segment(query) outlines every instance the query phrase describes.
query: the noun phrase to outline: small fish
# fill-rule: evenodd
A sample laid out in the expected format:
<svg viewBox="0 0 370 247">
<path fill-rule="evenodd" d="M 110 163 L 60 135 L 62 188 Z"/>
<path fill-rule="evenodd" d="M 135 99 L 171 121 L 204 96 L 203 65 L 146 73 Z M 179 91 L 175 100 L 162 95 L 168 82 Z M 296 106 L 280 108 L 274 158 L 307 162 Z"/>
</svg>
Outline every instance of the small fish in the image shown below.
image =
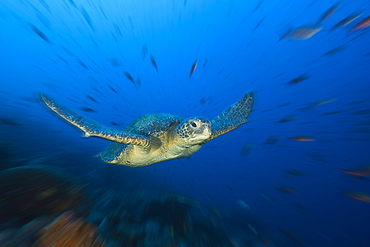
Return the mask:
<svg viewBox="0 0 370 247">
<path fill-rule="evenodd" d="M 262 113 L 268 112 L 274 110 L 272 109 L 269 109 L 262 111 Z"/>
<path fill-rule="evenodd" d="M 270 195 L 266 193 L 261 193 L 259 194 L 268 200 L 271 201 L 273 201 L 273 197 Z"/>
<path fill-rule="evenodd" d="M 98 103 L 98 101 L 96 101 L 96 99 L 91 96 L 87 94 L 85 94 L 86 98 L 87 98 L 92 101 L 96 103 Z"/>
<path fill-rule="evenodd" d="M 271 137 L 270 135 L 264 143 L 265 144 L 270 144 L 272 145 L 276 143 L 280 140 L 280 136 L 275 135 L 271 135 Z"/>
<path fill-rule="evenodd" d="M 366 115 L 370 114 L 370 109 L 364 109 L 366 110 L 355 111 L 357 112 L 352 112 L 351 115 L 359 116 L 360 115 Z"/>
<path fill-rule="evenodd" d="M 268 247 L 273 247 L 274 245 L 263 236 L 259 235 L 259 238 L 263 244 L 264 244 Z"/>
<path fill-rule="evenodd" d="M 146 45 L 145 43 L 142 47 L 142 57 L 144 61 L 146 56 L 146 55 L 148 52 L 148 50 Z"/>
<path fill-rule="evenodd" d="M 119 124 L 115 122 L 110 122 L 108 123 L 115 126 L 119 126 Z"/>
<path fill-rule="evenodd" d="M 215 151 L 217 148 L 217 146 L 213 145 L 207 145 L 206 148 L 208 148 L 213 151 Z"/>
<path fill-rule="evenodd" d="M 344 27 L 345 26 L 346 26 L 358 18 L 364 13 L 362 12 L 353 12 L 353 13 L 347 16 L 347 17 L 343 19 L 333 26 L 331 30 L 333 30 Z"/>
<path fill-rule="evenodd" d="M 129 73 L 125 71 L 124 74 L 128 80 L 132 82 L 134 85 L 135 83 L 132 77 Z"/>
<path fill-rule="evenodd" d="M 88 70 L 89 70 L 89 69 L 85 63 L 83 61 L 78 58 L 76 58 L 76 61 L 83 67 Z"/>
<path fill-rule="evenodd" d="M 207 206 L 208 211 L 220 218 L 222 218 L 222 215 L 218 208 L 212 206 L 212 207 Z"/>
<path fill-rule="evenodd" d="M 264 0 L 260 0 L 260 1 L 257 5 L 253 11 L 254 12 L 259 9 L 262 4 Z"/>
<path fill-rule="evenodd" d="M 369 177 L 370 177 L 370 169 L 364 169 L 356 171 L 349 170 L 343 169 L 339 169 L 339 168 L 337 169 L 349 175 L 359 179 L 363 179 Z"/>
<path fill-rule="evenodd" d="M 365 35 L 367 32 L 363 32 L 354 37 L 350 40 L 347 42 L 351 42 L 358 39 L 359 38 Z M 351 34 L 349 32 L 349 34 L 347 36 Z"/>
<path fill-rule="evenodd" d="M 284 103 L 277 106 L 279 108 L 284 107 L 290 105 L 289 101 L 288 103 Z"/>
<path fill-rule="evenodd" d="M 82 7 L 81 11 L 84 18 L 87 23 L 90 27 L 90 28 L 94 30 L 94 27 L 91 19 L 89 15 L 83 7 Z"/>
<path fill-rule="evenodd" d="M 287 83 L 285 84 L 290 85 L 294 85 L 306 80 L 312 77 L 308 74 L 303 74 L 291 80 Z"/>
<path fill-rule="evenodd" d="M 320 115 L 325 116 L 339 114 L 345 112 L 344 110 L 339 110 L 337 111 L 333 111 L 320 114 Z"/>
<path fill-rule="evenodd" d="M 43 199 L 53 195 L 57 192 L 57 189 L 53 188 L 49 189 L 45 191 L 40 193 L 36 196 L 38 200 L 42 200 Z"/>
<path fill-rule="evenodd" d="M 312 137 L 306 136 L 296 136 L 294 137 L 289 137 L 288 139 L 293 141 L 308 142 L 315 141 L 316 139 Z"/>
<path fill-rule="evenodd" d="M 305 155 L 309 157 L 313 160 L 323 162 L 328 162 L 324 156 L 320 154 L 310 153 L 306 153 Z"/>
<path fill-rule="evenodd" d="M 225 185 L 229 190 L 233 191 L 233 190 L 230 186 L 226 185 Z"/>
<path fill-rule="evenodd" d="M 80 107 L 81 110 L 87 112 L 92 113 L 96 113 L 96 111 L 90 108 L 86 107 Z"/>
<path fill-rule="evenodd" d="M 266 18 L 266 16 L 262 18 L 254 28 L 252 31 L 255 31 L 262 23 Z"/>
<path fill-rule="evenodd" d="M 48 43 L 51 44 L 50 40 L 46 37 L 46 35 L 33 25 L 31 24 L 28 25 L 31 27 L 32 31 L 33 31 L 41 38 Z"/>
<path fill-rule="evenodd" d="M 317 23 L 317 25 L 319 24 L 333 14 L 342 4 L 342 2 L 338 2 L 335 4 L 322 14 L 319 19 Z"/>
<path fill-rule="evenodd" d="M 357 30 L 368 28 L 370 27 L 370 16 L 367 17 L 357 24 L 350 32 L 351 33 Z"/>
<path fill-rule="evenodd" d="M 286 34 L 286 38 L 287 38 L 290 40 L 306 40 L 312 37 L 323 29 L 322 27 L 314 26 L 312 27 L 302 27 L 291 30 L 290 32 Z"/>
<path fill-rule="evenodd" d="M 118 92 L 110 85 L 107 86 L 110 88 L 111 92 L 112 91 L 116 93 Z"/>
<path fill-rule="evenodd" d="M 190 74 L 189 77 L 190 78 L 194 72 L 197 66 L 198 61 L 196 60 L 193 64 L 191 68 Z"/>
<path fill-rule="evenodd" d="M 308 121 L 300 123 L 301 124 L 312 124 L 316 122 L 313 121 Z"/>
<path fill-rule="evenodd" d="M 365 103 L 368 101 L 366 100 L 356 100 L 358 101 L 353 101 L 349 103 L 346 104 L 349 106 L 356 105 Z"/>
<path fill-rule="evenodd" d="M 257 231 L 249 224 L 248 223 L 249 228 L 257 235 L 259 235 Z"/>
<path fill-rule="evenodd" d="M 153 65 L 157 72 L 158 74 L 158 68 L 153 56 L 151 54 L 150 56 L 152 65 Z"/>
<path fill-rule="evenodd" d="M 291 169 L 287 169 L 289 170 L 284 170 L 284 172 L 290 175 L 297 176 L 301 176 L 305 175 L 305 173 L 297 170 Z"/>
<path fill-rule="evenodd" d="M 280 120 L 275 123 L 284 123 L 292 121 L 298 117 L 298 115 L 290 115 L 288 116 L 287 116 Z"/>
<path fill-rule="evenodd" d="M 136 82 L 135 81 L 135 86 L 138 90 L 140 88 L 141 84 L 141 80 L 139 76 L 138 75 Z"/>
<path fill-rule="evenodd" d="M 282 36 L 280 38 L 277 42 L 278 42 L 288 37 L 292 31 L 293 30 L 290 30 L 288 31 Z"/>
<path fill-rule="evenodd" d="M 358 191 L 347 191 L 342 193 L 344 194 L 344 195 L 354 199 L 368 203 L 370 203 L 370 195 L 366 193 Z"/>
<path fill-rule="evenodd" d="M 331 57 L 345 50 L 346 48 L 347 50 L 347 46 L 343 45 L 339 46 L 327 52 L 320 57 Z"/>
<path fill-rule="evenodd" d="M 327 98 L 329 99 L 324 99 L 316 102 L 316 103 L 313 104 L 313 106 L 317 106 L 327 104 L 335 101 L 337 99 L 333 98 Z"/>
<path fill-rule="evenodd" d="M 285 194 L 296 194 L 297 190 L 289 186 L 285 185 L 278 187 L 273 187 L 277 190 Z"/>
<path fill-rule="evenodd" d="M 206 57 L 203 63 L 203 68 L 205 68 L 208 62 L 208 59 Z"/>
<path fill-rule="evenodd" d="M 243 148 L 239 154 L 239 155 L 244 156 L 245 156 L 249 155 L 252 150 L 253 150 L 254 146 L 254 144 L 247 144 L 249 143 L 245 144 Z"/>
<path fill-rule="evenodd" d="M 117 67 L 121 66 L 121 65 L 118 59 L 116 58 L 112 58 L 108 59 L 108 60 L 113 67 Z"/>
<path fill-rule="evenodd" d="M 77 8 L 77 7 L 74 2 L 73 0 L 68 0 L 68 2 L 76 8 Z"/>
<path fill-rule="evenodd" d="M 244 201 L 240 199 L 238 200 L 237 201 L 237 202 L 242 208 L 247 209 L 251 209 L 249 205 L 244 202 Z"/>
<path fill-rule="evenodd" d="M 299 213 L 307 217 L 309 217 L 309 215 L 306 208 L 300 203 L 298 202 L 292 202 L 293 205 L 295 210 Z"/>
<path fill-rule="evenodd" d="M 294 241 L 300 243 L 302 243 L 302 239 L 296 235 L 296 234 L 291 231 L 287 230 L 282 230 L 282 229 L 278 227 L 280 231 L 281 231 L 288 237 Z"/>
<path fill-rule="evenodd" d="M 11 119 L 7 118 L 0 118 L 0 123 L 6 125 L 16 126 L 20 126 L 21 124 Z"/>
<path fill-rule="evenodd" d="M 68 65 L 69 65 L 68 61 L 61 56 L 57 54 L 57 57 L 61 60 Z"/>
</svg>

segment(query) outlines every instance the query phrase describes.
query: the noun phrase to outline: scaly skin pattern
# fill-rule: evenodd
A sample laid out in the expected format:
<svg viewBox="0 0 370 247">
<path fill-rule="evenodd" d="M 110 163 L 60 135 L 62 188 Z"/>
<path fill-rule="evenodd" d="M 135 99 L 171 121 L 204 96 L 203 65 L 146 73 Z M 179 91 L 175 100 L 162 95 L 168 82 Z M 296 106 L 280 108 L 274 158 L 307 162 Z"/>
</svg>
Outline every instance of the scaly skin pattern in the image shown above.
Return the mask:
<svg viewBox="0 0 370 247">
<path fill-rule="evenodd" d="M 148 136 L 152 145 L 148 148 L 135 145 L 128 145 L 123 149 L 119 149 L 122 144 L 112 143 L 101 154 L 103 161 L 110 163 L 136 167 L 145 166 L 163 161 L 179 158 L 188 157 L 197 151 L 201 147 L 200 143 L 209 138 L 211 134 L 211 128 L 210 121 L 204 118 L 190 118 L 183 121 L 179 124 L 174 120 L 165 131 L 157 131 L 155 135 Z M 139 129 L 134 127 L 138 122 L 141 127 L 143 123 L 141 121 L 136 121 L 124 130 L 130 129 L 135 132 Z M 153 115 L 144 115 L 142 120 L 146 120 L 150 119 L 150 124 L 153 119 Z M 173 119 L 177 120 L 179 117 L 173 115 Z M 116 153 L 115 157 L 111 157 L 112 153 Z M 109 156 L 110 160 L 107 159 Z M 148 121 L 143 122 L 148 123 Z"/>
<path fill-rule="evenodd" d="M 41 94 L 41 98 L 45 102 L 46 106 L 62 118 L 79 129 L 84 132 L 86 137 L 93 136 L 111 140 L 112 142 L 105 150 L 98 155 L 104 162 L 109 163 L 137 167 L 145 166 L 172 159 L 188 157 L 198 151 L 203 144 L 211 140 L 236 128 L 240 125 L 245 123 L 254 103 L 254 96 L 253 91 L 245 94 L 243 98 L 226 109 L 216 117 L 213 121 L 200 117 L 189 118 L 185 120 L 181 117 L 170 114 L 158 113 L 145 115 L 138 118 L 123 130 L 117 130 L 96 122 L 77 113 L 61 105 L 48 96 Z"/>
</svg>

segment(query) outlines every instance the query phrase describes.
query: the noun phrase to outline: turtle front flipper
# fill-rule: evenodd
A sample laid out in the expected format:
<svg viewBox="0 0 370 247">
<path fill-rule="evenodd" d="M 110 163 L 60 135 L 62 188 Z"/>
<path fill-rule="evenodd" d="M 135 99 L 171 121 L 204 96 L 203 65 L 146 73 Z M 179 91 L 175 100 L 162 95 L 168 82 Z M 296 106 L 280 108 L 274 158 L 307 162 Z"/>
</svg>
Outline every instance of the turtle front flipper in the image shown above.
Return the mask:
<svg viewBox="0 0 370 247">
<path fill-rule="evenodd" d="M 254 96 L 253 92 L 248 92 L 250 93 L 246 93 L 242 99 L 230 106 L 216 117 L 212 122 L 211 128 L 212 132 L 211 137 L 206 141 L 209 141 L 236 128 L 240 125 L 247 122 L 247 118 L 252 108 L 254 100 Z"/>
<path fill-rule="evenodd" d="M 150 147 L 150 139 L 142 135 L 134 134 L 119 130 L 114 129 L 103 125 L 96 122 L 90 119 L 86 118 L 54 101 L 53 99 L 41 93 L 41 97 L 47 106 L 61 117 L 84 132 L 86 137 L 93 136 L 99 137 L 120 143 L 133 145 L 137 145 L 145 147 Z"/>
</svg>

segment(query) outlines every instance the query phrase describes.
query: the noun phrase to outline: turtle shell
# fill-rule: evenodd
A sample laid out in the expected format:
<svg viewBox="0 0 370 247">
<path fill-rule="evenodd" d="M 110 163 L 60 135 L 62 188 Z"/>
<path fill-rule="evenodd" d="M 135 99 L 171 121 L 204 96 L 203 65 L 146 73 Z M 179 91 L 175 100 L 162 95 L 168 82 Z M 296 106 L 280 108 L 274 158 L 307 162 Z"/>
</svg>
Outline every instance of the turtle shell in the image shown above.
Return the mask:
<svg viewBox="0 0 370 247">
<path fill-rule="evenodd" d="M 184 119 L 181 117 L 170 114 L 158 113 L 156 114 L 150 114 L 142 116 L 133 121 L 133 122 L 123 130 L 131 133 L 143 135 L 147 137 L 151 136 L 156 137 L 160 136 L 173 126 L 175 125 L 177 126 Z"/>
<path fill-rule="evenodd" d="M 136 134 L 143 135 L 147 137 L 159 137 L 169 130 L 173 125 L 177 126 L 184 119 L 180 117 L 171 114 L 158 113 L 152 114 L 144 115 L 138 118 L 125 128 L 124 131 Z M 115 142 L 111 142 L 104 151 L 100 153 L 102 161 L 109 163 L 117 159 L 120 155 L 129 145 Z"/>
</svg>

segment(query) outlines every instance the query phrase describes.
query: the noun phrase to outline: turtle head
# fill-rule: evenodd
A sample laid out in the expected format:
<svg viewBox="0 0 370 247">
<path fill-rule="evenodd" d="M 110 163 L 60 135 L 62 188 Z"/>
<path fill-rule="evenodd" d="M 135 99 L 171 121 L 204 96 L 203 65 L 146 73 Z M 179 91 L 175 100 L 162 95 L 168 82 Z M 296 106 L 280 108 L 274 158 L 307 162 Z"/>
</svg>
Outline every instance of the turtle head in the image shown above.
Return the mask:
<svg viewBox="0 0 370 247">
<path fill-rule="evenodd" d="M 179 124 L 176 129 L 176 132 L 179 138 L 183 141 L 184 141 L 185 145 L 193 145 L 201 143 L 207 139 L 211 136 L 211 123 L 208 119 L 199 117 L 192 117 L 194 118 L 190 118 L 186 119 Z"/>
</svg>

